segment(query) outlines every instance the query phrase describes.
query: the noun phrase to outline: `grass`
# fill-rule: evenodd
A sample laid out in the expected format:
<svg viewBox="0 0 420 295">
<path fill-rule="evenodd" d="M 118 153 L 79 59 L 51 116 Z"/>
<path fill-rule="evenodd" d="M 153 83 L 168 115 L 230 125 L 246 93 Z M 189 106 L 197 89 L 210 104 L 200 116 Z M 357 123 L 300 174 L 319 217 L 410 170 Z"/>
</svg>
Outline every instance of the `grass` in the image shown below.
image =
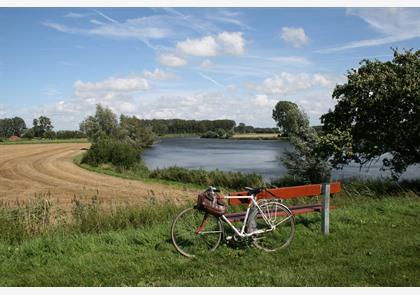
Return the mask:
<svg viewBox="0 0 420 295">
<path fill-rule="evenodd" d="M 67 143 L 88 143 L 88 140 L 85 138 L 81 138 L 77 139 L 31 139 L 33 140 L 26 139 L 22 139 L 15 141 L 10 141 L 8 140 L 4 141 L 0 141 L 0 145 L 6 145 L 25 144 L 38 144 Z"/>
<path fill-rule="evenodd" d="M 391 197 L 364 197 L 343 192 L 332 200 L 339 208 L 331 212 L 331 235 L 325 236 L 320 235 L 320 215 L 315 213 L 298 217 L 296 235 L 291 245 L 283 251 L 268 254 L 249 246 L 223 244 L 215 252 L 193 259 L 183 257 L 176 252 L 170 242 L 169 233 L 171 221 L 180 209 L 172 203 L 155 205 L 144 208 L 124 208 L 104 211 L 95 201 L 75 204 L 71 220 L 56 224 L 52 223 L 46 230 L 31 232 L 17 243 L 3 239 L 0 243 L 0 286 L 7 286 L 420 286 L 420 264 L 418 257 L 420 250 L 420 235 L 418 228 L 420 197 L 408 191 Z"/>
</svg>

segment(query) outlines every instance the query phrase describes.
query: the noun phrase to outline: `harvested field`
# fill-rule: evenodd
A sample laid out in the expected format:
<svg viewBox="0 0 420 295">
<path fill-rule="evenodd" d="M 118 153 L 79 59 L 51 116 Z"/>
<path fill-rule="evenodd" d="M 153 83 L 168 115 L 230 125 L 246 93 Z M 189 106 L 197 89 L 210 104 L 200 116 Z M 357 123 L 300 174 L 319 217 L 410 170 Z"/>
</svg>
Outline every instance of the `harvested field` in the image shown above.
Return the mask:
<svg viewBox="0 0 420 295">
<path fill-rule="evenodd" d="M 7 202 L 12 204 L 17 201 L 24 201 L 35 197 L 35 194 L 44 193 L 50 193 L 53 200 L 57 202 L 59 206 L 65 209 L 69 207 L 74 196 L 79 196 L 91 197 L 98 193 L 99 199 L 105 202 L 120 203 L 140 203 L 149 197 L 157 200 L 172 199 L 180 201 L 194 197 L 197 192 L 191 189 L 181 189 L 161 184 L 145 183 L 140 181 L 123 179 L 91 172 L 79 167 L 73 163 L 73 157 L 82 152 L 83 148 L 89 147 L 88 143 L 65 143 L 63 144 L 9 145 L 0 145 L 0 202 Z"/>
</svg>

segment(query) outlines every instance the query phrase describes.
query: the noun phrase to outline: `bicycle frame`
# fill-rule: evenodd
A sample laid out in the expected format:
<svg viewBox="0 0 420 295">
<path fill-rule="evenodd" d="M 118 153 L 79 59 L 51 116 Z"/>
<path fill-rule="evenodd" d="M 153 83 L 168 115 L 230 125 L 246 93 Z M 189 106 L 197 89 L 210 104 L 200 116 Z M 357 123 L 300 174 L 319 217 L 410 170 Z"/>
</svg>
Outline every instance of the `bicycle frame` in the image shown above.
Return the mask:
<svg viewBox="0 0 420 295">
<path fill-rule="evenodd" d="M 252 202 L 249 202 L 245 216 L 242 226 L 240 230 L 233 225 L 226 217 L 225 215 L 222 215 L 221 218 L 224 221 L 231 227 L 238 236 L 242 237 L 242 238 L 251 236 L 257 234 L 263 233 L 271 231 L 275 229 L 275 225 L 273 225 L 264 213 L 261 208 L 256 201 L 254 195 L 249 195 L 251 196 L 224 196 L 224 199 L 248 199 Z M 266 230 L 261 230 L 255 231 L 251 233 L 246 233 L 245 230 L 246 224 L 247 226 L 250 211 L 253 206 L 255 206 L 267 224 L 270 225 L 270 229 Z"/>
</svg>

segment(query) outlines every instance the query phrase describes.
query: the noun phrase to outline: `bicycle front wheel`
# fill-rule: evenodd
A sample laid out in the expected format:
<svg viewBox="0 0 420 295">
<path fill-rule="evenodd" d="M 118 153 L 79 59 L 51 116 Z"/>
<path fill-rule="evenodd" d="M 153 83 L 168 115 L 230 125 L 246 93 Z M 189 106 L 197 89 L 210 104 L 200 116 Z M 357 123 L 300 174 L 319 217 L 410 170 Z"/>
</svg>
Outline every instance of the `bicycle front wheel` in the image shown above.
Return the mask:
<svg viewBox="0 0 420 295">
<path fill-rule="evenodd" d="M 210 251 L 214 251 L 219 245 L 222 239 L 223 233 L 223 226 L 219 218 L 204 212 L 198 210 L 194 208 L 187 208 L 176 217 L 172 225 L 171 234 L 172 242 L 178 252 L 187 257 L 193 257 L 201 253 L 204 253 Z"/>
<path fill-rule="evenodd" d="M 256 231 L 253 242 L 256 247 L 265 251 L 270 252 L 284 248 L 290 244 L 294 236 L 295 228 L 295 221 L 293 215 L 288 208 L 279 202 L 275 201 L 271 201 L 263 204 L 260 207 L 262 212 L 258 212 L 256 220 Z"/>
</svg>

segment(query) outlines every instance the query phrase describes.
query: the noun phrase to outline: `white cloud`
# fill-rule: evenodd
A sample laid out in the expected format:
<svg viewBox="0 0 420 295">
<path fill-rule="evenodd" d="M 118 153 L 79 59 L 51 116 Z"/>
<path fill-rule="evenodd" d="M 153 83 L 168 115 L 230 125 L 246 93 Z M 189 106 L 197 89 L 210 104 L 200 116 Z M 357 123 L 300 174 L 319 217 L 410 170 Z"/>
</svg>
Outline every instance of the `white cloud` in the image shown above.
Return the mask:
<svg viewBox="0 0 420 295">
<path fill-rule="evenodd" d="M 253 100 L 253 102 L 256 106 L 261 107 L 273 107 L 276 103 L 277 101 L 273 99 L 269 99 L 267 95 L 263 94 L 257 94 Z"/>
<path fill-rule="evenodd" d="M 227 54 L 236 55 L 241 55 L 244 53 L 245 49 L 245 41 L 243 37 L 243 33 L 241 32 L 223 32 L 218 35 L 218 40 L 223 52 Z"/>
<path fill-rule="evenodd" d="M 175 79 L 176 77 L 176 75 L 172 73 L 167 72 L 157 68 L 153 71 L 149 71 L 145 70 L 143 73 L 144 77 L 146 78 L 162 80 L 166 80 Z"/>
<path fill-rule="evenodd" d="M 104 91 L 123 92 L 131 92 L 145 90 L 149 89 L 149 84 L 147 80 L 141 77 L 135 76 L 130 77 L 119 77 L 121 78 L 112 77 L 100 82 L 84 82 L 77 80 L 74 84 L 75 91 L 80 93 L 81 92 Z"/>
<path fill-rule="evenodd" d="M 200 67 L 206 69 L 212 66 L 213 63 L 208 59 L 206 59 L 202 61 L 200 65 Z"/>
<path fill-rule="evenodd" d="M 178 42 L 176 46 L 177 50 L 178 50 L 185 54 L 197 56 L 215 56 L 217 51 L 217 44 L 215 38 L 211 36 L 207 36 L 202 38 L 196 39 L 188 39 L 184 41 Z"/>
<path fill-rule="evenodd" d="M 323 74 L 317 73 L 312 75 L 305 73 L 294 74 L 286 72 L 283 72 L 278 75 L 264 79 L 261 84 L 257 85 L 251 85 L 250 87 L 255 89 L 260 92 L 268 94 L 288 94 L 295 93 L 299 91 L 303 91 L 315 86 L 326 87 L 333 86 L 333 81 L 327 76 Z"/>
<path fill-rule="evenodd" d="M 214 56 L 223 54 L 234 55 L 242 55 L 245 51 L 245 42 L 242 32 L 223 32 L 215 36 L 206 36 L 201 38 L 193 39 L 188 38 L 183 41 L 177 42 L 176 49 L 180 52 L 187 55 L 200 56 Z"/>
<path fill-rule="evenodd" d="M 313 75 L 313 82 L 314 84 L 318 84 L 325 87 L 331 86 L 333 83 L 333 82 L 328 76 L 321 74 L 318 73 Z"/>
<path fill-rule="evenodd" d="M 347 10 L 347 14 L 351 16 L 357 16 L 367 23 L 373 30 L 381 34 L 382 36 L 375 38 L 353 41 L 343 45 L 335 47 L 319 50 L 318 52 L 326 53 L 356 48 L 376 46 L 412 39 L 420 37 L 420 9 L 412 8 L 353 8 Z"/>
<path fill-rule="evenodd" d="M 301 47 L 308 44 L 309 43 L 309 39 L 305 32 L 303 28 L 285 27 L 284 26 L 281 30 L 281 38 L 286 42 L 290 44 L 294 47 Z"/>
<path fill-rule="evenodd" d="M 172 67 L 181 67 L 187 64 L 186 60 L 180 57 L 173 54 L 161 54 L 158 59 L 159 62 L 164 65 Z"/>
</svg>

